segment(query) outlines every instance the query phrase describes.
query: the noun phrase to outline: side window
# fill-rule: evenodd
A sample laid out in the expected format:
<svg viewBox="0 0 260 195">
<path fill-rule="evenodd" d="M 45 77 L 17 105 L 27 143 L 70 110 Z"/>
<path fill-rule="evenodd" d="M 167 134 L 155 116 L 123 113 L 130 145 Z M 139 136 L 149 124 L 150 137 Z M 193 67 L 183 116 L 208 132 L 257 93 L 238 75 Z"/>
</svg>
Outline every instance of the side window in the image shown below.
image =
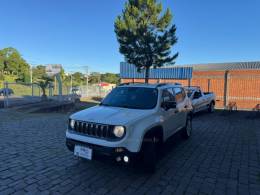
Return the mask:
<svg viewBox="0 0 260 195">
<path fill-rule="evenodd" d="M 198 99 L 199 98 L 202 96 L 200 89 L 198 92 L 197 90 L 194 94 L 194 97 Z"/>
<path fill-rule="evenodd" d="M 184 93 L 182 88 L 174 88 L 175 95 L 176 99 L 177 104 L 178 103 L 183 101 L 186 95 L 185 94 L 184 96 L 185 92 Z"/>
<path fill-rule="evenodd" d="M 199 90 L 199 95 L 201 98 L 202 95 L 201 90 Z"/>
<path fill-rule="evenodd" d="M 172 89 L 168 88 L 170 89 L 164 89 L 162 92 L 162 99 L 164 102 L 167 101 L 175 101 L 175 97 Z"/>
</svg>

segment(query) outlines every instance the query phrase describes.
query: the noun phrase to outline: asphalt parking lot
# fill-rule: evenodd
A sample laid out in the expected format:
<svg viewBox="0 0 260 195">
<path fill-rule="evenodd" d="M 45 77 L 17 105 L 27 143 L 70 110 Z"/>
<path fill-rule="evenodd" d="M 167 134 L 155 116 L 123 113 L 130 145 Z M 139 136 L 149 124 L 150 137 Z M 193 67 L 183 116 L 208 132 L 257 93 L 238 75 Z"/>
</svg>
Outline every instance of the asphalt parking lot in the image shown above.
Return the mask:
<svg viewBox="0 0 260 195">
<path fill-rule="evenodd" d="M 192 137 L 187 141 L 181 139 L 179 135 L 174 136 L 165 146 L 165 151 L 158 164 L 156 173 L 150 175 L 129 167 L 123 167 L 111 162 L 78 160 L 65 146 L 65 134 L 67 114 L 27 114 L 0 110 L 0 194 L 108 194 L 207 194 L 260 194 L 260 118 L 255 117 L 252 113 L 242 112 L 227 114 L 220 112 L 212 114 L 201 113 L 194 118 Z"/>
</svg>

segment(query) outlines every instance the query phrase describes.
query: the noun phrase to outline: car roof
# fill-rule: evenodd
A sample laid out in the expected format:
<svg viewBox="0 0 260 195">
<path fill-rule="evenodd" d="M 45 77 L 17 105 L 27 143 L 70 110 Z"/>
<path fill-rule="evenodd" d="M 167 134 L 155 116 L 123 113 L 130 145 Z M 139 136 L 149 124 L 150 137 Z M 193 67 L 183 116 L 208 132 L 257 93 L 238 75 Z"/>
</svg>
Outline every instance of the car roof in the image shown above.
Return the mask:
<svg viewBox="0 0 260 195">
<path fill-rule="evenodd" d="M 198 86 L 185 86 L 184 89 L 189 90 L 195 91 L 196 90 L 200 90 L 200 87 Z"/>
<path fill-rule="evenodd" d="M 120 84 L 119 87 L 135 87 L 150 88 L 155 88 L 159 89 L 158 88 L 162 89 L 170 87 L 181 87 L 181 84 L 177 83 L 158 83 L 154 84 L 138 83 L 122 83 L 124 84 Z"/>
</svg>

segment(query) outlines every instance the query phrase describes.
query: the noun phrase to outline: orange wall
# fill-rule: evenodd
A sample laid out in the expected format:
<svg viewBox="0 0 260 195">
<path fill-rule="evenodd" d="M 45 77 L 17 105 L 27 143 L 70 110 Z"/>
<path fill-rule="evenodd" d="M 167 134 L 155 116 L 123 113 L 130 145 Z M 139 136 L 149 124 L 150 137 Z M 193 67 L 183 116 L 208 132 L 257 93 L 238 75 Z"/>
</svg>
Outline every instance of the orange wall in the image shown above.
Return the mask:
<svg viewBox="0 0 260 195">
<path fill-rule="evenodd" d="M 239 109 L 252 109 L 258 104 L 260 104 L 260 70 L 233 70 L 228 72 L 227 95 L 227 104 L 232 101 L 232 102 L 236 102 Z M 217 101 L 216 103 L 216 107 L 223 108 L 224 106 L 224 83 L 225 71 L 193 71 L 193 77 L 191 81 L 191 86 L 200 86 L 203 91 L 208 91 L 208 84 L 210 79 L 210 86 L 209 91 L 215 92 Z M 188 86 L 188 80 L 163 79 L 157 80 L 159 79 L 150 79 L 148 83 L 172 83 L 176 82 L 180 83 L 184 86 Z M 144 82 L 144 79 L 122 79 L 121 81 L 122 83 L 133 82 Z"/>
</svg>

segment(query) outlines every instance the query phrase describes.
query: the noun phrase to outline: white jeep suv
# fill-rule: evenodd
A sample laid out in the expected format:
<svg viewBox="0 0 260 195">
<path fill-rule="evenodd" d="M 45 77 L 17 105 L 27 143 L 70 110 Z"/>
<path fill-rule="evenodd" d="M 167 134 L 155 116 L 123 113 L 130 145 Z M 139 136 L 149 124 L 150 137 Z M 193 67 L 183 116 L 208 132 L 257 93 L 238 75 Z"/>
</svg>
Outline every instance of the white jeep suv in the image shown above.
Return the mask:
<svg viewBox="0 0 260 195">
<path fill-rule="evenodd" d="M 152 171 L 155 169 L 158 149 L 168 138 L 178 131 L 182 131 L 182 135 L 186 138 L 190 137 L 192 128 L 192 114 L 191 116 L 192 105 L 183 88 L 180 84 L 122 84 L 110 92 L 98 106 L 92 107 L 76 113 L 70 116 L 68 128 L 66 132 L 66 144 L 69 150 L 73 151 L 74 155 L 91 160 L 99 155 L 104 155 L 112 157 L 117 161 L 127 163 L 138 160 L 142 160 L 147 170 Z"/>
</svg>

